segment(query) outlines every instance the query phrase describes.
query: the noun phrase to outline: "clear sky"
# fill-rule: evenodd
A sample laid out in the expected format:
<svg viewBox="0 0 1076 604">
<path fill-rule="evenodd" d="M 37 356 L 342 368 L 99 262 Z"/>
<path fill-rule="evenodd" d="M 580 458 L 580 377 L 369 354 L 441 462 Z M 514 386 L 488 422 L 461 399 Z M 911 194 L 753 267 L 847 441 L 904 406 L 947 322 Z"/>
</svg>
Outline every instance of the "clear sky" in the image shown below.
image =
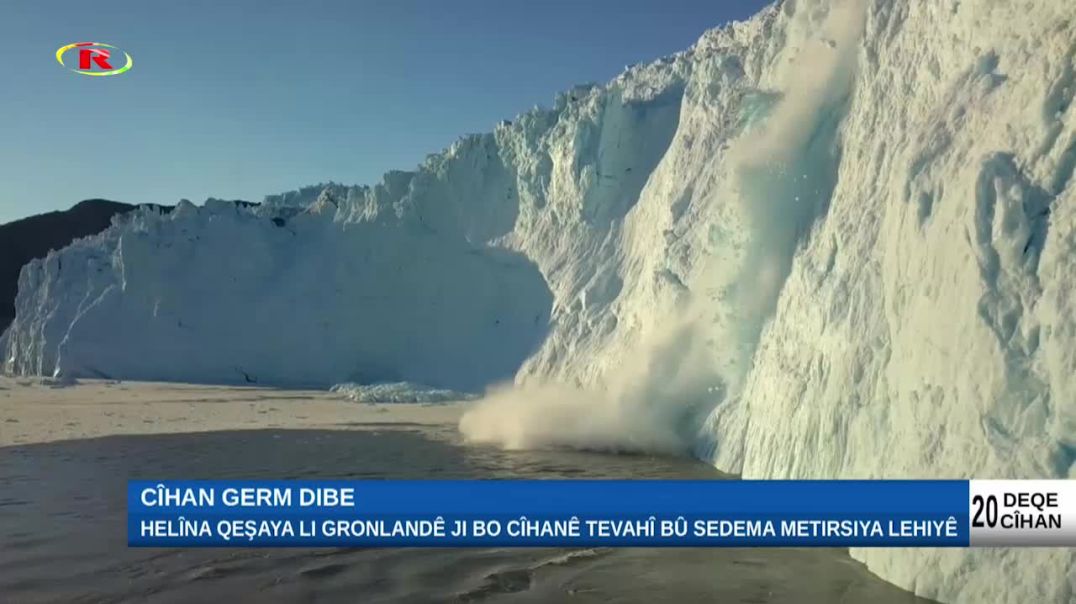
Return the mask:
<svg viewBox="0 0 1076 604">
<path fill-rule="evenodd" d="M 482 132 L 532 106 L 550 104 L 555 93 L 577 83 L 609 80 L 627 64 L 646 61 L 689 47 L 705 29 L 749 16 L 768 3 L 760 0 L 291 0 L 111 0 L 105 1 L 5 0 L 0 19 L 0 38 L 3 42 L 3 81 L 0 85 L 0 222 L 68 206 L 93 196 L 134 203 L 173 203 L 184 197 L 199 203 L 209 196 L 257 201 L 267 195 L 329 180 L 349 184 L 373 184 L 387 169 L 410 169 L 466 132 Z M 130 52 L 135 64 L 128 73 L 113 77 L 87 77 L 65 70 L 53 58 L 57 47 L 79 41 L 106 42 Z"/>
</svg>

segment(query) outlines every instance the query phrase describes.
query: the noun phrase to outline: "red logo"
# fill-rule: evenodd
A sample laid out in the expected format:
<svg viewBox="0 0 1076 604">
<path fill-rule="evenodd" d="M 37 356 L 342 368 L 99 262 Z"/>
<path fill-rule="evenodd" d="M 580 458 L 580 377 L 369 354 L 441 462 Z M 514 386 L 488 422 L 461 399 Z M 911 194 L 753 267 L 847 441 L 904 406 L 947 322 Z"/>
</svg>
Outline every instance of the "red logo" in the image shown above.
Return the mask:
<svg viewBox="0 0 1076 604">
<path fill-rule="evenodd" d="M 75 72 L 83 75 L 98 76 L 108 76 L 121 74 L 129 70 L 133 64 L 133 60 L 129 54 L 109 44 L 94 42 L 79 42 L 63 46 L 56 51 L 56 58 L 59 63 Z M 64 54 L 73 49 L 78 49 L 78 67 L 68 67 L 64 62 Z M 112 63 L 114 53 L 116 60 L 125 60 L 125 64 L 115 69 Z"/>
<path fill-rule="evenodd" d="M 91 61 L 97 65 L 101 70 L 111 70 L 113 69 L 108 60 L 111 55 L 111 51 L 105 48 L 81 48 L 79 51 L 79 70 L 87 70 L 91 69 Z"/>
</svg>

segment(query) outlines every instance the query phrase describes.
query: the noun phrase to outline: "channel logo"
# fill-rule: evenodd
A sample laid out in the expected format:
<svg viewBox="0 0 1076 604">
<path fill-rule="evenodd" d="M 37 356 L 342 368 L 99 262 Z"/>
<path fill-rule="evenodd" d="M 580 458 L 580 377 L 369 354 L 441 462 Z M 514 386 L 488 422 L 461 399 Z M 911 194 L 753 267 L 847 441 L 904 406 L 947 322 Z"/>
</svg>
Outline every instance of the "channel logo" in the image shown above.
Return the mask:
<svg viewBox="0 0 1076 604">
<path fill-rule="evenodd" d="M 76 73 L 91 76 L 112 76 L 124 73 L 131 69 L 133 61 L 131 55 L 112 45 L 98 42 L 79 42 L 63 46 L 58 49 L 55 56 L 60 65 L 66 67 Z M 65 54 L 74 49 L 78 49 L 78 60 L 77 67 L 70 64 L 65 64 Z M 126 61 L 122 67 L 115 68 L 112 62 L 122 54 Z"/>
</svg>

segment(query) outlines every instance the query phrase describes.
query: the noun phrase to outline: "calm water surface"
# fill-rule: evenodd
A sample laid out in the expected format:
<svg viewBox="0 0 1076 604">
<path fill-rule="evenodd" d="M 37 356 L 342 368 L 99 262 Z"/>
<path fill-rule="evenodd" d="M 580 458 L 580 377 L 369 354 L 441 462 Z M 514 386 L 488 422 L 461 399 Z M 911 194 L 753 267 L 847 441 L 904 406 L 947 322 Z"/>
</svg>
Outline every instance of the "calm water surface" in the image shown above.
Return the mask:
<svg viewBox="0 0 1076 604">
<path fill-rule="evenodd" d="M 873 604 L 924 602 L 874 577 L 839 549 L 318 549 L 130 549 L 126 547 L 125 494 L 128 479 L 327 478 L 641 478 L 724 479 L 709 466 L 686 459 L 573 452 L 509 452 L 461 445 L 453 427 L 435 428 L 394 424 L 353 431 L 298 431 L 270 430 L 146 436 L 125 436 L 0 448 L 0 602 L 438 602 L 483 601 L 538 602 L 869 602 Z"/>
</svg>

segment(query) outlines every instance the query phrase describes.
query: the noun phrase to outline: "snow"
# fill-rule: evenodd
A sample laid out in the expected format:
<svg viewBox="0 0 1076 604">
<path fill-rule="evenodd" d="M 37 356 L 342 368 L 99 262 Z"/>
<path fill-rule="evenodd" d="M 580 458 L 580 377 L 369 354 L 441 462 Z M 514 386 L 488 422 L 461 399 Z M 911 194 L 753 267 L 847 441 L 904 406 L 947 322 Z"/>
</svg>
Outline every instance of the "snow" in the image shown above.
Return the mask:
<svg viewBox="0 0 1076 604">
<path fill-rule="evenodd" d="M 548 446 L 676 452 L 691 449 L 722 469 L 752 478 L 879 477 L 1076 478 L 1076 195 L 1073 191 L 1076 5 L 1063 0 L 1009 3 L 980 0 L 785 0 L 746 22 L 707 32 L 693 48 L 648 65 L 634 65 L 606 85 L 577 87 L 489 133 L 465 137 L 412 172 L 391 172 L 375 187 L 317 186 L 273 197 L 256 209 L 215 202 L 162 215 L 146 210 L 128 215 L 108 231 L 27 265 L 20 279 L 16 321 L 4 338 L 8 371 L 62 376 L 312 386 L 406 381 L 459 391 L 491 390 L 460 422 L 470 440 L 524 448 Z M 1076 555 L 1068 549 L 889 550 L 853 550 L 872 571 L 904 588 L 944 601 L 1071 601 L 1076 593 Z"/>
</svg>

